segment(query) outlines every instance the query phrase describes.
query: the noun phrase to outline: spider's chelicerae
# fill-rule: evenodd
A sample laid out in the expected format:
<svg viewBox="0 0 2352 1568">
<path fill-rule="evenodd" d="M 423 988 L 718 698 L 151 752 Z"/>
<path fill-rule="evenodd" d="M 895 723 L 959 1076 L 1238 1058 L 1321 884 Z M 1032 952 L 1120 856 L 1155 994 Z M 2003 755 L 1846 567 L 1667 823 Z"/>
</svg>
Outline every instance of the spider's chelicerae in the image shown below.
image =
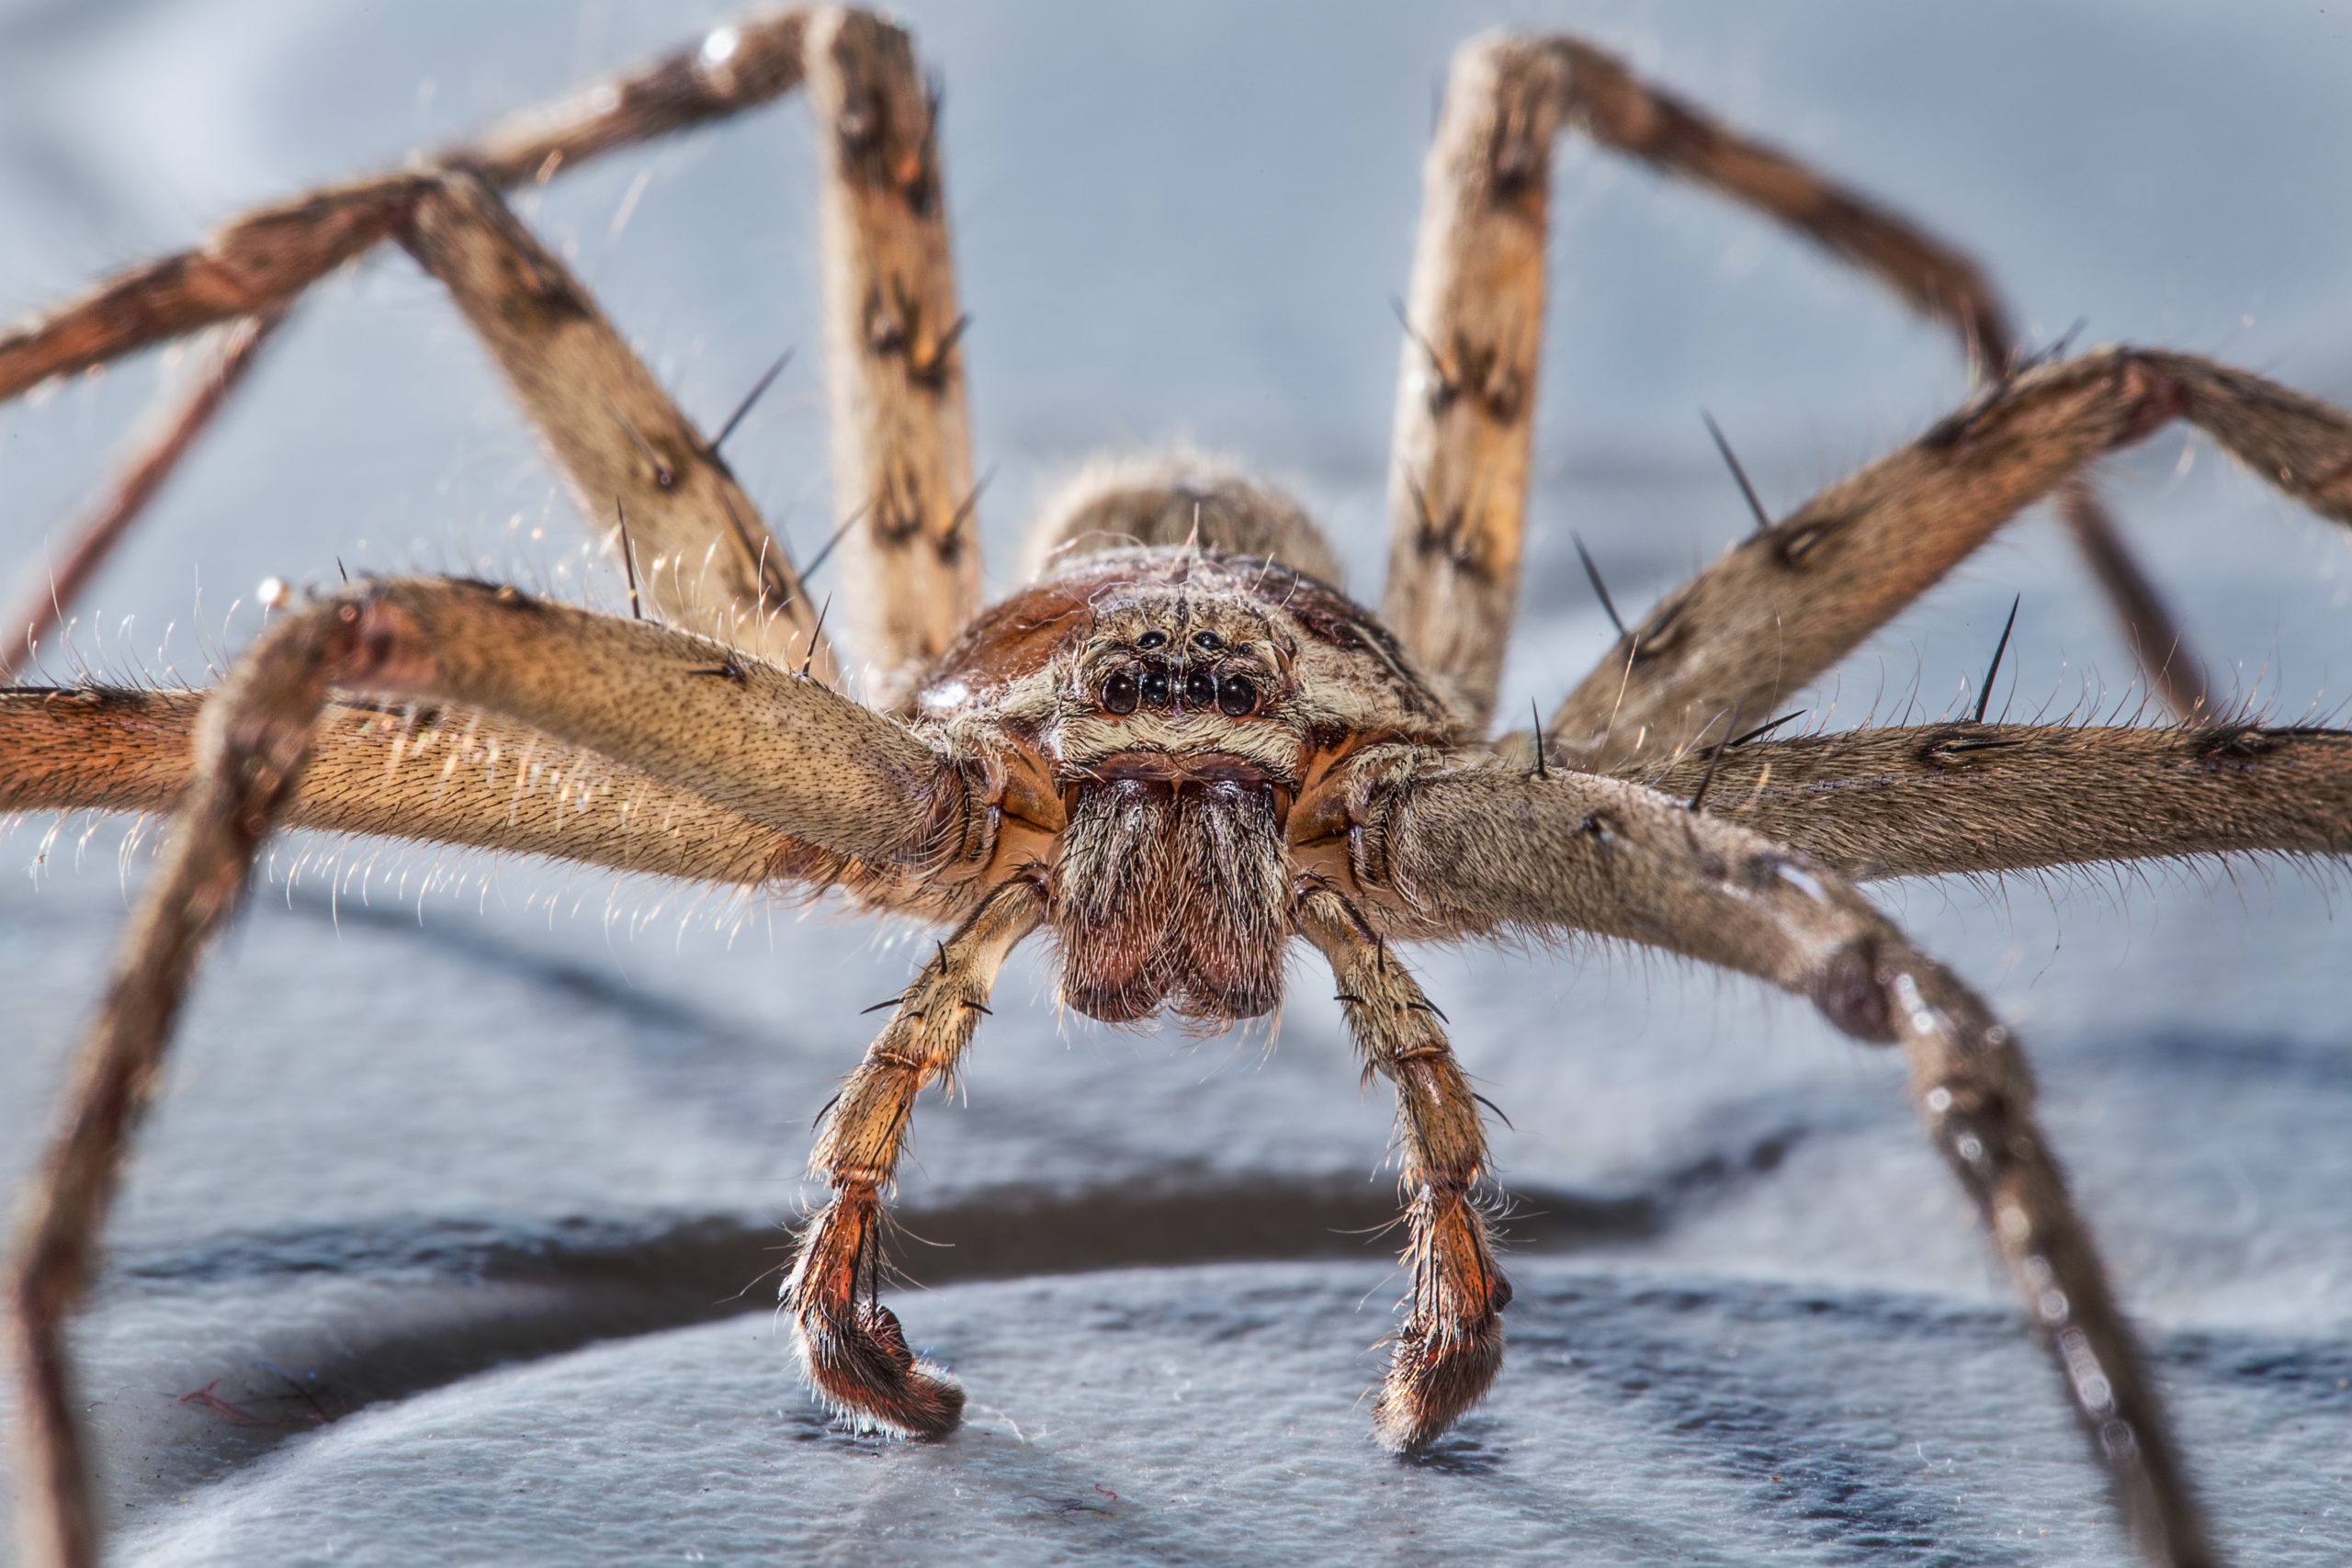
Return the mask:
<svg viewBox="0 0 2352 1568">
<path fill-rule="evenodd" d="M 1377 615 L 1338 592 L 1332 553 L 1295 503 L 1242 477 L 1175 461 L 1101 466 L 1035 524 L 1026 585 L 983 608 L 955 292 L 930 94 L 903 32 L 856 11 L 747 17 L 663 62 L 406 168 L 255 213 L 0 337 L 0 394 L 217 323 L 210 388 L 174 415 L 153 459 L 165 468 L 308 284 L 389 240 L 448 288 L 628 575 L 634 615 L 600 616 L 503 585 L 427 578 L 364 581 L 284 607 L 211 693 L 24 687 L 0 694 L 0 810 L 175 810 L 175 828 L 132 923 L 28 1218 L 13 1278 L 31 1560 L 92 1562 L 97 1545 L 59 1330 L 83 1292 L 120 1157 L 201 951 L 235 909 L 259 845 L 281 824 L 492 849 L 712 883 L 821 891 L 939 924 L 942 938 L 824 1120 L 812 1166 L 834 1197 L 803 1233 L 784 1295 L 810 1383 L 847 1420 L 915 1437 L 954 1428 L 963 1393 L 913 1356 L 881 1292 L 883 1209 L 919 1090 L 954 1075 L 1007 953 L 1033 934 L 1053 943 L 1066 1007 L 1115 1023 L 1165 1012 L 1216 1025 L 1272 1011 L 1295 945 L 1321 954 L 1368 1070 L 1396 1085 L 1410 1285 L 1373 1424 L 1391 1449 L 1426 1446 L 1484 1393 L 1502 1365 L 1510 1294 L 1479 1203 L 1490 1177 L 1481 1111 L 1403 950 L 1413 942 L 1583 931 L 1753 975 L 1805 998 L 1856 1040 L 1901 1047 L 1927 1129 L 1980 1212 L 2143 1551 L 2159 1562 L 2213 1558 L 2181 1454 L 2037 1121 L 2021 1042 L 1855 888 L 1860 880 L 2251 851 L 2336 854 L 2352 847 L 2352 736 L 2218 718 L 2081 476 L 2097 457 L 2185 420 L 2323 516 L 2352 522 L 2352 421 L 2288 389 L 2197 356 L 2123 348 L 2024 363 L 1991 288 L 1959 252 L 1563 38 L 1481 38 L 1456 56 L 1428 165 L 1392 451 L 1390 577 Z M 1549 158 L 1560 137 L 1584 136 L 1789 223 L 1956 330 L 1984 375 L 1977 395 L 1912 444 L 1754 533 L 1657 606 L 1539 723 L 1508 731 L 1493 710 L 1517 587 L 1543 299 Z M 828 357 L 847 591 L 840 615 L 868 667 L 865 704 L 850 699 L 816 604 L 724 463 L 504 196 L 609 148 L 731 113 L 801 87 L 820 124 Z M 2059 500 L 2181 723 L 2134 729 L 1955 722 L 1789 737 L 1781 705 L 2033 501 Z M 517 793 L 525 754 L 594 787 Z"/>
</svg>

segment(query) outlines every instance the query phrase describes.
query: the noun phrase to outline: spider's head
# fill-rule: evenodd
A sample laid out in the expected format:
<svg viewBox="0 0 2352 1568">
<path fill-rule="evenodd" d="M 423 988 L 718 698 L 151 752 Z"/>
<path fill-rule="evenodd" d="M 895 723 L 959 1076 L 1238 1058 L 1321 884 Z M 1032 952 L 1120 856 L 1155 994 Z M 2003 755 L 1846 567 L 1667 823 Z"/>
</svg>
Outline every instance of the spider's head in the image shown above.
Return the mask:
<svg viewBox="0 0 2352 1568">
<path fill-rule="evenodd" d="M 1155 720 L 1220 715 L 1228 721 L 1248 719 L 1274 703 L 1285 683 L 1290 649 L 1260 607 L 1238 597 L 1165 590 L 1134 595 L 1099 611 L 1092 632 L 1077 657 L 1072 706 L 1117 720 L 1147 714 L 1138 728 L 1156 728 Z"/>
</svg>

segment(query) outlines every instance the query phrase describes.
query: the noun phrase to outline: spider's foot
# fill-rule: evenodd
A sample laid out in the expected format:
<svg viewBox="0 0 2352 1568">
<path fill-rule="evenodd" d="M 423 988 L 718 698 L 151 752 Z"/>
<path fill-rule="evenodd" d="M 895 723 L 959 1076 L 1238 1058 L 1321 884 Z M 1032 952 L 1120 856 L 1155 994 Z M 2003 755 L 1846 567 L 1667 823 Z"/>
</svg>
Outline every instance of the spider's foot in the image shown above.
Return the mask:
<svg viewBox="0 0 2352 1568">
<path fill-rule="evenodd" d="M 879 1205 L 871 1189 L 853 1188 L 843 1190 L 804 1236 L 799 1258 L 783 1292 L 783 1303 L 794 1325 L 796 1347 L 805 1375 L 820 1401 L 856 1428 L 917 1438 L 943 1438 L 958 1425 L 966 1398 L 962 1387 L 942 1370 L 914 1358 L 897 1316 L 875 1298 Z"/>
<path fill-rule="evenodd" d="M 1508 1280 L 1489 1268 L 1485 1273 L 1483 1297 L 1475 1309 L 1442 1314 L 1417 1310 L 1403 1323 L 1395 1340 L 1391 1365 L 1374 1409 L 1374 1436 L 1381 1446 L 1395 1453 L 1408 1453 L 1437 1438 L 1487 1392 L 1502 1364 L 1504 1337 L 1501 1313 L 1513 1293 Z"/>
<path fill-rule="evenodd" d="M 915 1439 L 946 1437 L 958 1425 L 967 1396 L 959 1384 L 941 1369 L 913 1357 L 895 1314 L 879 1304 L 862 1301 L 846 1321 L 803 1315 L 796 1321 L 796 1337 L 804 1372 L 817 1394 L 834 1414 L 856 1427 Z"/>
</svg>

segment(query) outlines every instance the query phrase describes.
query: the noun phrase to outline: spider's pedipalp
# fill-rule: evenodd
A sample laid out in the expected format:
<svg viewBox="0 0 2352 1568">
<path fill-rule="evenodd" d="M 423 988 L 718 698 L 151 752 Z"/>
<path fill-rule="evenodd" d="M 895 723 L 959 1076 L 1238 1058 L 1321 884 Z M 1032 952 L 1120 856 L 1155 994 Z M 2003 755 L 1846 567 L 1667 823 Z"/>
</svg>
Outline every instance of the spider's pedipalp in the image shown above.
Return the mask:
<svg viewBox="0 0 2352 1568">
<path fill-rule="evenodd" d="M 2154 1561 L 2179 1565 L 2211 1561 L 2204 1525 L 2160 1400 L 2035 1116 L 2033 1081 L 2018 1041 L 1962 983 L 1923 953 L 1831 868 L 1731 823 L 1686 810 L 1677 799 L 1623 781 L 1573 773 L 1541 781 L 1513 767 L 1405 769 L 1381 784 L 1357 862 L 1399 918 L 1463 935 L 1562 929 L 1627 940 L 1747 973 L 1812 1001 L 1837 1028 L 1859 1040 L 1903 1046 L 1922 1120 L 1977 1209 L 2053 1359 L 2130 1526 Z"/>
<path fill-rule="evenodd" d="M 899 998 L 891 1017 L 827 1115 L 808 1168 L 834 1190 L 833 1201 L 804 1231 L 781 1295 L 805 1374 L 827 1406 L 854 1423 L 909 1437 L 941 1437 L 956 1426 L 965 1401 L 961 1388 L 937 1368 L 915 1359 L 895 1314 L 878 1303 L 884 1260 L 882 1197 L 903 1150 L 914 1100 L 924 1085 L 951 1078 L 976 1029 L 998 971 L 1012 949 L 1045 920 L 1045 890 L 1028 878 L 1017 877 L 993 890 Z"/>
<path fill-rule="evenodd" d="M 1317 884 L 1299 898 L 1300 929 L 1329 962 L 1367 1077 L 1376 1071 L 1396 1084 L 1408 1241 L 1404 1258 L 1412 1277 L 1404 1320 L 1394 1337 L 1390 1369 L 1374 1410 L 1375 1433 L 1383 1446 L 1400 1452 L 1419 1448 L 1439 1436 L 1487 1393 L 1502 1363 L 1502 1316 L 1512 1290 L 1494 1261 L 1477 1192 L 1488 1175 L 1487 1145 L 1477 1102 L 1443 1032 L 1442 1019 L 1412 977 L 1340 892 Z"/>
<path fill-rule="evenodd" d="M 2195 356 L 2117 347 L 2041 367 L 2004 382 L 1911 445 L 1828 490 L 1769 528 L 1746 536 L 1636 624 L 1555 711 L 1550 727 L 1555 754 L 1602 773 L 1671 755 L 1735 705 L 1752 714 L 1771 711 L 1942 577 L 2024 507 L 2061 487 L 2104 454 L 2138 442 L 2179 418 L 2197 425 L 2278 490 L 2337 523 L 2352 523 L 2352 418 L 2274 383 Z"/>
</svg>

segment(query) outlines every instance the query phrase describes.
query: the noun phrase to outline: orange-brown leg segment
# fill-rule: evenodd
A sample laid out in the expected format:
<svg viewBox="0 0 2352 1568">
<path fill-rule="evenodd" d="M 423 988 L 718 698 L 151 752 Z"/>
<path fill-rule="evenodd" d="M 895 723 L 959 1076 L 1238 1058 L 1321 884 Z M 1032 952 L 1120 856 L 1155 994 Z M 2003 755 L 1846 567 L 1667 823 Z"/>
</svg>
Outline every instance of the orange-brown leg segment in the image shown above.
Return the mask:
<svg viewBox="0 0 2352 1568">
<path fill-rule="evenodd" d="M 980 563 L 960 339 L 967 324 L 957 303 L 936 133 L 937 99 L 918 74 L 911 41 L 904 30 L 861 11 L 825 7 L 809 14 L 805 69 L 820 148 L 827 361 L 837 503 L 851 525 L 842 547 L 852 621 L 878 705 L 888 708 L 910 695 L 914 678 L 947 648 L 979 606 Z"/>
<path fill-rule="evenodd" d="M 2352 524 L 2352 417 L 2262 378 L 2190 355 L 2110 348 L 2008 378 L 1908 446 L 1832 488 L 1785 519 L 1749 535 L 1631 629 L 1557 710 L 1546 729 L 1552 756 L 1599 773 L 1670 758 L 1711 728 L 1718 737 L 1732 715 L 1768 716 L 1975 549 L 2003 524 L 2107 453 L 2145 439 L 2177 418 L 2197 425 L 2272 486 L 2334 522 Z"/>
<path fill-rule="evenodd" d="M 1486 1393 L 1502 1362 L 1502 1312 L 1512 1293 L 1493 1258 L 1476 1197 L 1489 1170 L 1479 1106 L 1445 1037 L 1438 1013 L 1403 965 L 1340 893 L 1319 886 L 1304 892 L 1300 905 L 1301 930 L 1329 961 L 1368 1077 L 1376 1071 L 1396 1085 L 1411 1288 L 1374 1416 L 1376 1436 L 1385 1447 L 1402 1452 L 1433 1440 Z"/>
<path fill-rule="evenodd" d="M 952 1080 L 1005 957 L 1045 919 L 1046 902 L 1042 885 L 1021 876 L 998 887 L 922 968 L 827 1115 L 809 1168 L 831 1186 L 833 1200 L 803 1233 L 782 1297 L 806 1376 L 820 1399 L 837 1415 L 857 1426 L 909 1437 L 938 1437 L 955 1428 L 965 1403 L 962 1388 L 934 1367 L 915 1360 L 896 1315 L 878 1302 L 885 1265 L 883 1198 L 904 1147 L 915 1099 L 925 1084 Z"/>
</svg>

